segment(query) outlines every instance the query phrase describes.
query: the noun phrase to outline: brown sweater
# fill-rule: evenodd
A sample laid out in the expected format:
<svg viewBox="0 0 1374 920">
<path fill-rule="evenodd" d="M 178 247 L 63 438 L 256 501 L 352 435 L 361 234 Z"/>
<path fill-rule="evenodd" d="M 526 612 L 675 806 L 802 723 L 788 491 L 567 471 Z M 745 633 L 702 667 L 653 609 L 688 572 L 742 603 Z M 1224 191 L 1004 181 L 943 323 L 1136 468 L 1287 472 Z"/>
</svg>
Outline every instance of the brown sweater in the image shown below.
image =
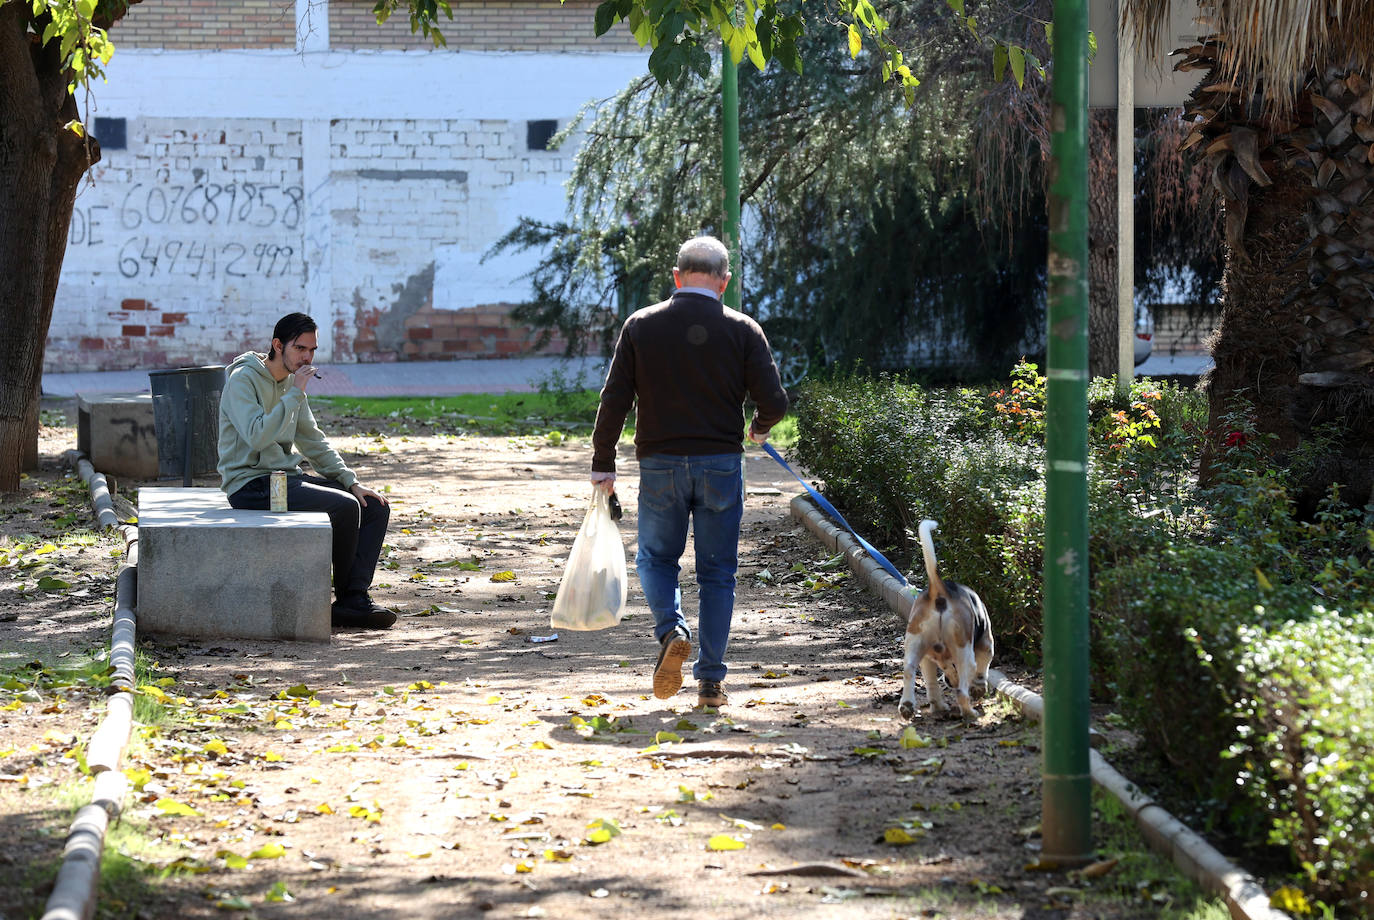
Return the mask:
<svg viewBox="0 0 1374 920">
<path fill-rule="evenodd" d="M 743 403 L 747 394 L 758 405 L 751 427 L 766 433 L 784 416 L 788 401 L 764 333 L 756 321 L 704 294 L 678 292 L 670 300 L 636 311 L 623 325 L 602 393 L 593 436 L 593 472 L 615 472 L 615 448 L 631 406 L 636 408 L 635 454 L 705 455 L 741 452 L 744 435 Z"/>
</svg>

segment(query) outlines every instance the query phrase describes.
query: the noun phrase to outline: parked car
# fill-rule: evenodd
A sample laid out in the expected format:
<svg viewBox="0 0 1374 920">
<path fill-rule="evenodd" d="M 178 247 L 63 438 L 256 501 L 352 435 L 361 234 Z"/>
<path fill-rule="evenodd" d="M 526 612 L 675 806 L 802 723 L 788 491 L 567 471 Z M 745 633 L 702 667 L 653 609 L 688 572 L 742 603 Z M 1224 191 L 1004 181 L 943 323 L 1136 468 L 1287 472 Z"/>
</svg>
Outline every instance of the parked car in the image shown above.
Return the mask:
<svg viewBox="0 0 1374 920">
<path fill-rule="evenodd" d="M 1138 366 L 1150 357 L 1152 350 L 1152 342 L 1154 331 L 1154 321 L 1150 309 L 1145 304 L 1136 304 L 1135 309 L 1134 365 Z"/>
</svg>

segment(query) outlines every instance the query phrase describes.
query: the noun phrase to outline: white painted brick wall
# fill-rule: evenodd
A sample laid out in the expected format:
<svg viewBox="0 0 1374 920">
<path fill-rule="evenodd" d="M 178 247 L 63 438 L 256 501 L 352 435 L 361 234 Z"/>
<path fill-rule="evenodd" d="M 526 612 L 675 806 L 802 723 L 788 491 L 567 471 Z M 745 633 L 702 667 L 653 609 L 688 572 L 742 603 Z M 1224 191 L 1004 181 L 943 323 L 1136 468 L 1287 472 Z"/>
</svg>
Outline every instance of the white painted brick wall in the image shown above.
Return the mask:
<svg viewBox="0 0 1374 920">
<path fill-rule="evenodd" d="M 396 357 L 407 318 L 420 309 L 456 310 L 524 300 L 536 253 L 480 258 L 521 216 L 560 219 L 574 142 L 558 153 L 524 149 L 528 118 L 569 119 L 587 98 L 610 96 L 643 61 L 600 56 L 597 71 L 574 56 L 539 59 L 576 76 L 529 87 L 503 74 L 509 67 L 525 73 L 530 64 L 500 56 L 327 56 L 328 67 L 295 56 L 238 54 L 214 58 L 124 52 L 121 66 L 137 65 L 139 74 L 111 73 L 111 82 L 131 94 L 102 97 L 99 115 L 126 118 L 128 150 L 107 150 L 78 197 L 49 339 L 46 370 L 90 370 L 220 363 L 248 348 L 263 350 L 275 319 L 292 310 L 308 309 L 322 326 L 321 349 L 329 361 Z M 366 69 L 365 85 L 382 87 L 413 80 L 418 67 L 444 76 L 424 85 L 463 87 L 451 99 L 358 96 L 339 72 L 352 68 Z M 376 350 L 360 354 L 354 346 L 376 332 Z M 180 71 L 215 78 L 209 83 L 174 78 Z M 474 117 L 474 107 L 503 117 Z M 455 117 L 424 117 L 438 109 Z"/>
<path fill-rule="evenodd" d="M 249 119 L 188 124 L 183 120 L 148 118 L 129 122 L 127 150 L 106 151 L 77 198 L 49 342 L 48 367 L 58 369 L 218 362 L 236 351 L 249 338 L 261 340 L 264 321 L 293 309 L 304 277 L 299 132 L 277 122 Z M 258 162 L 230 152 L 256 132 L 271 140 L 284 155 Z M 143 302 L 141 309 L 124 309 L 126 301 Z"/>
</svg>

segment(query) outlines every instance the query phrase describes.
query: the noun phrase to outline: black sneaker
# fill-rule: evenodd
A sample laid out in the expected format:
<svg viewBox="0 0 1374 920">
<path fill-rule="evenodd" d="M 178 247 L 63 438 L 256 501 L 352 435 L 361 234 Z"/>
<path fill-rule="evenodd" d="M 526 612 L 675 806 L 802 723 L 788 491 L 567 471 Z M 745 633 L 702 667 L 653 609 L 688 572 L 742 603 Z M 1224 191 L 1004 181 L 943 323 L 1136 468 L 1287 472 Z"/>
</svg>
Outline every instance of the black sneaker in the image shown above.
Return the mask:
<svg viewBox="0 0 1374 920">
<path fill-rule="evenodd" d="M 354 627 L 372 629 L 387 629 L 395 623 L 396 615 L 391 611 L 379 606 L 367 595 L 348 596 L 335 602 L 331 609 L 331 621 L 334 626 Z"/>
<path fill-rule="evenodd" d="M 691 643 L 685 630 L 680 625 L 661 640 L 661 645 L 653 676 L 653 690 L 655 698 L 664 699 L 670 698 L 680 690 L 683 682 L 682 669 L 683 665 L 691 653 Z"/>
<path fill-rule="evenodd" d="M 697 681 L 697 706 L 711 706 L 718 709 L 726 703 L 730 702 L 730 698 L 725 691 L 724 681 Z"/>
<path fill-rule="evenodd" d="M 728 704 L 728 696 L 721 681 L 703 679 L 699 681 L 698 706 L 718 708 Z"/>
</svg>

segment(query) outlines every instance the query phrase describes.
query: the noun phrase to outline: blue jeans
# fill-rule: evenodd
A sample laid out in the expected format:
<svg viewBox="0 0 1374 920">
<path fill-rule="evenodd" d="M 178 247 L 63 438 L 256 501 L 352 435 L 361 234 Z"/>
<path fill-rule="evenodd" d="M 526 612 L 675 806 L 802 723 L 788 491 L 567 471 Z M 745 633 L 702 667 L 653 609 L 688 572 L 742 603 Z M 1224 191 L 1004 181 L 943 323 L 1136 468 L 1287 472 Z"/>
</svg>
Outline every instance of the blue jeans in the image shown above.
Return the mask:
<svg viewBox="0 0 1374 920">
<path fill-rule="evenodd" d="M 692 635 L 683 617 L 678 579 L 690 518 L 693 526 L 698 591 L 699 655 L 692 672 L 697 680 L 723 680 L 727 671 L 724 660 L 732 618 L 744 490 L 741 453 L 696 456 L 652 455 L 640 459 L 640 478 L 637 569 L 642 590 L 655 619 L 655 638 L 659 640 L 680 626 Z"/>
</svg>

